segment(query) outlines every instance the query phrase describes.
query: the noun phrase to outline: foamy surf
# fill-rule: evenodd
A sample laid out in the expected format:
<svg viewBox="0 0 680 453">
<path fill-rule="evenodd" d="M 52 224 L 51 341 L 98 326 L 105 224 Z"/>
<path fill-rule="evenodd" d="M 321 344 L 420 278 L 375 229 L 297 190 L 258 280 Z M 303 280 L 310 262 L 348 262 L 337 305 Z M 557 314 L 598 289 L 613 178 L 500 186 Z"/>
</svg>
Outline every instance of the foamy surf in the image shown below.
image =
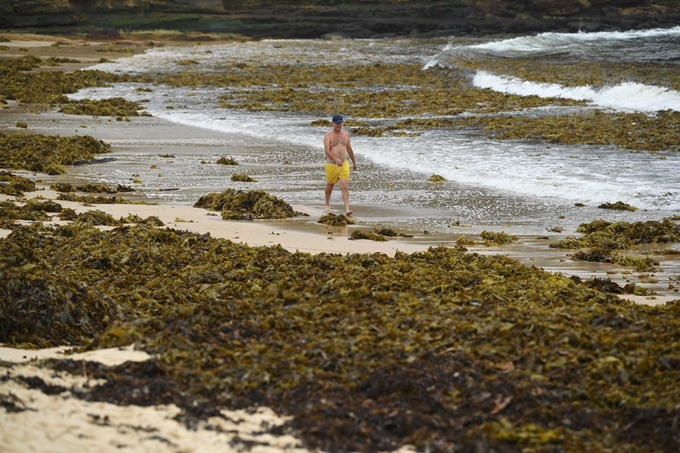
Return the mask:
<svg viewBox="0 0 680 453">
<path fill-rule="evenodd" d="M 472 78 L 474 86 L 508 94 L 523 96 L 536 96 L 546 98 L 557 98 L 587 101 L 596 106 L 620 110 L 630 110 L 644 112 L 656 112 L 666 110 L 680 111 L 680 92 L 662 87 L 631 82 L 627 82 L 612 86 L 606 86 L 599 88 L 594 88 L 590 86 L 572 87 L 567 87 L 557 84 L 539 83 L 523 80 L 512 76 L 498 75 L 485 71 L 478 71 Z"/>
</svg>

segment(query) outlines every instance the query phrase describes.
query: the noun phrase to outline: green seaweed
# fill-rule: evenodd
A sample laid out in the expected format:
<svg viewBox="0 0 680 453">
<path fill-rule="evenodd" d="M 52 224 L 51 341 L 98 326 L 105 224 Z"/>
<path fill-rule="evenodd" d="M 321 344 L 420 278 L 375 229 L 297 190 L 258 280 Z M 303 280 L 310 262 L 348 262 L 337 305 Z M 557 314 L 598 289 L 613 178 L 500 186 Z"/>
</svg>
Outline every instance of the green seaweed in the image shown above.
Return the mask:
<svg viewBox="0 0 680 453">
<path fill-rule="evenodd" d="M 240 182 L 257 182 L 257 180 L 243 173 L 235 173 L 230 177 L 231 181 Z"/>
<path fill-rule="evenodd" d="M 601 204 L 597 207 L 601 209 L 622 210 L 634 212 L 637 211 L 637 208 L 621 201 L 614 202 L 616 203 L 606 202 Z"/>
<path fill-rule="evenodd" d="M 340 227 L 355 224 L 355 219 L 342 214 L 337 215 L 332 213 L 328 213 L 320 217 L 317 223 L 324 224 L 330 226 L 335 226 Z"/>
<path fill-rule="evenodd" d="M 354 230 L 350 235 L 350 240 L 356 240 L 365 239 L 379 242 L 383 242 L 388 241 L 387 237 L 374 231 L 370 231 Z"/>
<path fill-rule="evenodd" d="M 221 211 L 223 219 L 232 220 L 275 219 L 289 218 L 299 216 L 304 214 L 296 211 L 288 204 L 284 201 L 266 193 L 264 190 L 255 190 L 246 192 L 230 188 L 221 193 L 214 193 L 202 196 L 194 205 L 194 207 L 208 209 L 214 211 Z"/>
<path fill-rule="evenodd" d="M 114 98 L 97 100 L 83 99 L 63 104 L 59 111 L 68 114 L 82 115 L 101 116 L 124 117 L 122 118 L 141 116 L 150 116 L 150 114 L 143 112 L 138 112 L 143 109 L 137 102 L 129 101 L 119 96 Z"/>
<path fill-rule="evenodd" d="M 75 397 L 118 404 L 151 404 L 168 401 L 179 406 L 188 425 L 215 415 L 220 409 L 265 406 L 292 417 L 281 430 L 301 436 L 307 448 L 329 451 L 389 451 L 408 444 L 420 450 L 503 451 L 673 451 L 679 446 L 673 430 L 680 402 L 680 356 L 673 348 L 680 322 L 678 302 L 654 307 L 634 304 L 563 276 L 501 256 L 485 256 L 442 247 L 412 254 L 311 254 L 289 252 L 280 247 L 250 247 L 205 235 L 140 225 L 103 231 L 78 222 L 48 229 L 22 227 L 0 242 L 0 295 L 0 340 L 9 344 L 115 346 L 131 344 L 156 356 L 149 362 L 88 369 L 89 379 L 104 379 L 107 384 L 70 389 Z M 55 369 L 82 375 L 83 364 L 63 359 L 49 364 Z M 128 388 L 149 388 L 152 393 L 128 392 Z"/>
<path fill-rule="evenodd" d="M 36 190 L 36 186 L 34 182 L 28 178 L 15 175 L 8 171 L 0 170 L 0 193 L 12 196 L 23 196 L 25 192 L 32 192 Z"/>
<path fill-rule="evenodd" d="M 494 232 L 485 230 L 480 233 L 481 238 L 485 241 L 485 245 L 490 246 L 496 246 L 500 245 L 509 244 L 517 240 L 517 236 L 510 235 L 504 232 Z"/>
<path fill-rule="evenodd" d="M 38 134 L 19 134 L 13 135 L 0 132 L 0 147 L 3 151 L 0 155 L 0 168 L 19 169 L 56 175 L 65 173 L 63 165 L 72 165 L 79 161 L 91 160 L 98 154 L 108 153 L 112 150 L 109 144 L 88 135 L 67 137 L 42 135 Z"/>
</svg>

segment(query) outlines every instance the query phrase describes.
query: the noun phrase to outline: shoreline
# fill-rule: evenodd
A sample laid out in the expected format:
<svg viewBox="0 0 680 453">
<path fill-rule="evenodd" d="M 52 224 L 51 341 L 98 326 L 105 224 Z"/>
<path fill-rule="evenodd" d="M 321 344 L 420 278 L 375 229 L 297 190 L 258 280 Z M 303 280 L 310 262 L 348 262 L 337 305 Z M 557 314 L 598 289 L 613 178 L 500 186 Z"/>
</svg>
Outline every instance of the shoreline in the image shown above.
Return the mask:
<svg viewBox="0 0 680 453">
<path fill-rule="evenodd" d="M 392 256 L 398 251 L 412 253 L 440 246 L 452 247 L 461 236 L 475 241 L 479 240 L 479 227 L 457 228 L 453 231 L 416 234 L 414 238 L 393 238 L 386 242 L 363 240 L 349 240 L 350 230 L 385 226 L 390 227 L 390 213 L 377 207 L 353 205 L 357 218 L 357 225 L 340 228 L 321 225 L 316 222 L 323 214 L 323 188 L 320 183 L 318 206 L 292 206 L 309 216 L 283 220 L 247 221 L 225 221 L 203 209 L 192 207 L 199 197 L 187 203 L 167 202 L 157 199 L 151 200 L 159 205 L 99 205 L 93 206 L 118 218 L 135 213 L 143 216 L 156 215 L 169 227 L 209 234 L 254 246 L 280 245 L 288 250 L 313 253 L 383 253 Z M 27 122 L 29 132 L 51 135 L 89 135 L 111 144 L 113 153 L 99 156 L 115 158 L 116 150 L 126 149 L 148 155 L 171 152 L 190 152 L 192 147 L 214 147 L 216 153 L 229 155 L 230 151 L 266 152 L 270 145 L 261 140 L 249 138 L 244 141 L 240 136 L 175 123 L 156 117 L 132 117 L 129 122 L 121 122 L 109 117 L 91 117 L 59 113 L 49 108 L 33 113 L 14 104 L 0 112 L 0 130 L 13 133 L 20 129 L 13 127 L 17 120 Z M 622 298 L 655 306 L 680 297 L 661 283 L 643 282 L 627 269 L 596 262 L 571 261 L 564 250 L 549 249 L 549 242 L 564 235 L 549 232 L 545 235 L 510 233 L 519 238 L 515 243 L 498 247 L 471 246 L 468 251 L 481 254 L 502 254 L 526 264 L 542 268 L 551 272 L 588 279 L 593 277 L 609 278 L 623 286 L 631 282 L 658 293 L 650 296 L 621 295 Z M 56 67 L 41 67 L 41 70 L 76 71 L 98 62 L 98 49 L 109 44 L 94 42 L 72 41 L 67 45 L 53 46 L 53 42 L 62 42 L 64 38 L 18 35 L 19 39 L 8 44 L 28 49 L 26 53 L 44 58 L 50 57 L 89 58 L 79 63 L 66 63 Z M 40 197 L 55 198 L 56 194 L 46 189 L 55 182 L 74 182 L 72 174 L 51 176 L 12 171 L 37 181 L 38 191 L 27 194 L 27 198 Z M 361 218 L 361 210 L 375 210 L 385 217 L 385 223 L 364 223 Z M 60 202 L 63 206 L 82 211 L 80 203 Z M 105 53 L 107 59 L 130 55 Z M 338 193 L 334 195 L 334 207 L 341 206 Z M 174 42 L 173 45 L 195 45 L 194 42 Z M 674 260 L 671 272 L 680 267 L 678 260 Z M 9 231 L 0 229 L 0 237 L 6 236 Z M 133 52 L 145 50 L 132 45 Z M 225 181 L 225 189 L 231 185 Z M 124 197 L 134 199 L 134 195 Z"/>
<path fill-rule="evenodd" d="M 86 401 L 75 396 L 80 389 L 104 385 L 106 381 L 94 378 L 93 371 L 100 364 L 112 367 L 129 362 L 143 362 L 154 357 L 129 347 L 96 350 L 79 353 L 69 347 L 29 350 L 0 345 L 0 364 L 6 368 L 6 378 L 0 388 L 0 400 L 5 410 L 0 412 L 0 450 L 9 452 L 50 450 L 56 452 L 87 451 L 194 451 L 211 452 L 230 450 L 276 453 L 308 453 L 302 441 L 282 429 L 275 435 L 270 433 L 288 420 L 263 407 L 237 411 L 220 410 L 219 414 L 188 428 L 186 419 L 182 419 L 179 407 L 173 404 L 133 405 L 124 406 L 97 401 Z M 360 223 L 354 226 L 339 228 L 326 227 L 315 222 L 324 212 L 317 206 L 292 206 L 310 216 L 288 220 L 244 221 L 223 221 L 218 214 L 194 207 L 189 203 L 170 203 L 161 201 L 156 204 L 104 204 L 86 205 L 79 202 L 57 201 L 79 213 L 97 209 L 118 218 L 133 214 L 143 217 L 156 216 L 164 222 L 164 227 L 206 234 L 255 247 L 279 245 L 292 252 L 354 254 L 383 253 L 392 257 L 397 252 L 414 253 L 441 245 L 452 247 L 463 233 L 420 235 L 413 239 L 392 239 L 386 242 L 348 239 L 351 229 L 373 226 Z M 0 112 L 0 131 L 17 132 L 13 125 L 19 117 L 28 123 L 27 132 L 67 135 L 79 134 L 88 135 L 112 143 L 112 153 L 101 157 L 114 157 L 123 147 L 150 154 L 169 151 L 156 149 L 153 141 L 179 139 L 175 151 L 189 153 L 194 146 L 218 146 L 224 153 L 224 146 L 242 146 L 226 134 L 172 123 L 158 118 L 131 118 L 130 123 L 116 121 L 110 118 L 79 117 L 57 113 L 50 109 L 41 113 L 19 113 L 21 109 L 14 107 Z M 508 255 L 524 264 L 567 275 L 635 280 L 638 276 L 622 274 L 621 268 L 612 276 L 612 265 L 570 261 L 565 254 L 548 248 L 549 239 L 540 239 L 535 235 L 520 236 L 517 243 L 501 247 L 470 247 L 469 253 Z M 38 190 L 27 193 L 23 201 L 35 198 L 55 199 L 58 193 L 48 188 L 52 182 L 73 180 L 73 175 L 50 176 L 23 171 L 9 170 L 14 174 L 27 177 L 37 182 Z M 653 296 L 621 295 L 623 299 L 653 306 L 680 298 L 670 292 Z M 68 358 L 81 363 L 83 374 L 52 370 L 43 360 Z M 145 135 L 135 144 L 130 144 L 131 133 L 146 129 Z M 267 149 L 267 143 L 252 143 L 252 153 Z M 323 205 L 323 187 L 319 184 L 319 206 Z M 402 446 L 397 453 L 412 453 L 414 449 Z M 0 200 L 16 200 L 16 197 L 0 195 Z M 0 239 L 12 231 L 0 229 Z M 209 142 L 216 137 L 222 139 L 219 145 Z M 45 48 L 37 43 L 31 50 Z M 130 388 L 130 392 L 149 390 Z M 32 384 L 40 381 L 44 387 Z"/>
</svg>

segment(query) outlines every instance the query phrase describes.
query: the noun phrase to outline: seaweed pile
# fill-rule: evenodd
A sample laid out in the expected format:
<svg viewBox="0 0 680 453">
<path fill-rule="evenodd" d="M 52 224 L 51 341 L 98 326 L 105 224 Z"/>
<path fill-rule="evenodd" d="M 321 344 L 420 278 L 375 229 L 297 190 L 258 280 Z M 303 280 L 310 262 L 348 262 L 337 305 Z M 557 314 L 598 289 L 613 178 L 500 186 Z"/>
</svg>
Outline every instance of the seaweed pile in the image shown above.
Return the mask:
<svg viewBox="0 0 680 453">
<path fill-rule="evenodd" d="M 482 238 L 485 242 L 485 245 L 490 246 L 495 246 L 507 244 L 511 243 L 517 240 L 517 237 L 508 234 L 504 232 L 494 232 L 485 230 L 480 233 L 481 240 Z"/>
<path fill-rule="evenodd" d="M 129 101 L 120 97 L 108 98 L 110 99 L 94 100 L 86 99 L 68 102 L 61 107 L 59 111 L 63 113 L 79 115 L 106 116 L 118 117 L 119 120 L 137 116 L 152 116 L 146 112 L 138 112 L 143 109 L 138 102 Z"/>
<path fill-rule="evenodd" d="M 497 139 L 513 139 L 538 140 L 550 143 L 564 144 L 611 145 L 627 150 L 656 152 L 665 151 L 680 151 L 680 146 L 668 132 L 680 126 L 680 112 L 670 111 L 663 111 L 653 115 L 638 113 L 608 113 L 597 111 L 564 115 L 541 116 L 537 117 L 525 116 L 486 117 L 460 118 L 461 123 L 471 127 L 479 127 Z"/>
<path fill-rule="evenodd" d="M 17 220 L 36 221 L 49 221 L 53 218 L 46 213 L 57 213 L 61 211 L 61 206 L 56 203 L 49 201 L 42 202 L 35 200 L 30 200 L 20 207 L 11 201 L 0 201 L 0 228 L 9 229 L 14 229 L 18 227 Z"/>
<path fill-rule="evenodd" d="M 198 201 L 194 204 L 194 207 L 201 208 L 221 212 L 223 219 L 228 220 L 280 219 L 289 218 L 304 215 L 303 213 L 295 211 L 291 206 L 284 201 L 261 190 L 254 190 L 245 192 L 237 189 L 230 188 L 220 193 L 213 193 L 200 197 Z"/>
<path fill-rule="evenodd" d="M 237 161 L 234 158 L 230 157 L 229 158 L 222 156 L 224 157 L 222 157 L 216 161 L 216 164 L 225 165 L 239 165 Z"/>
<path fill-rule="evenodd" d="M 257 180 L 244 173 L 235 173 L 230 177 L 231 181 L 238 182 L 257 182 Z"/>
<path fill-rule="evenodd" d="M 21 220 L 37 222 L 54 221 L 52 214 L 56 214 L 59 220 L 86 223 L 90 225 L 111 226 L 118 226 L 130 223 L 146 224 L 156 226 L 164 226 L 163 222 L 157 217 L 153 216 L 143 219 L 136 215 L 131 215 L 117 220 L 109 214 L 99 210 L 90 210 L 78 214 L 74 209 L 64 208 L 57 202 L 50 200 L 31 199 L 20 205 L 12 201 L 0 201 L 0 228 L 13 230 L 21 227 L 16 221 Z M 39 224 L 36 228 L 40 228 Z"/>
<path fill-rule="evenodd" d="M 616 203 L 606 202 L 601 204 L 597 207 L 601 209 L 619 210 L 623 210 L 633 212 L 637 211 L 637 208 L 621 201 L 614 202 Z"/>
<path fill-rule="evenodd" d="M 86 195 L 86 196 L 76 194 L 72 192 L 60 193 L 57 197 L 58 200 L 67 201 L 78 202 L 86 204 L 149 204 L 151 203 L 141 200 L 129 200 L 119 196 Z"/>
<path fill-rule="evenodd" d="M 136 191 L 133 188 L 119 184 L 115 189 L 106 184 L 101 183 L 97 184 L 88 183 L 88 184 L 75 185 L 68 183 L 55 183 L 50 186 L 50 189 L 59 192 L 74 192 L 78 191 L 92 193 L 104 193 L 113 194 L 121 192 L 125 192 L 127 193 Z"/>
<path fill-rule="evenodd" d="M 580 451 L 671 452 L 680 449 L 677 421 L 680 414 L 680 353 L 677 347 L 680 318 L 679 301 L 656 307 L 636 305 L 559 275 L 500 256 L 487 256 L 439 247 L 415 254 L 323 254 L 291 253 L 280 247 L 252 247 L 189 232 L 130 225 L 103 232 L 82 222 L 58 227 L 20 227 L 0 242 L 0 342 L 40 345 L 81 344 L 93 348 L 133 344 L 157 357 L 150 362 L 89 370 L 90 377 L 107 379 L 105 384 L 72 391 L 74 396 L 92 401 L 145 405 L 173 401 L 184 410 L 178 419 L 193 427 L 197 419 L 218 415 L 219 409 L 265 405 L 294 418 L 273 433 L 296 433 L 309 448 L 337 452 L 391 451 L 407 443 L 422 451 Z M 76 374 L 84 373 L 80 363 L 62 359 L 49 365 Z M 130 388 L 150 390 L 131 393 Z"/>
<path fill-rule="evenodd" d="M 26 56 L 17 58 L 0 60 L 0 98 L 15 100 L 27 104 L 64 104 L 69 102 L 66 94 L 74 93 L 83 88 L 109 86 L 111 83 L 136 80 L 133 76 L 117 75 L 95 70 L 87 70 L 72 72 L 50 71 L 33 71 L 41 66 L 48 64 L 53 65 L 53 61 L 46 62 L 35 56 Z"/>
<path fill-rule="evenodd" d="M 0 132 L 0 168 L 13 169 L 19 169 L 56 175 L 66 173 L 62 165 L 72 165 L 80 161 L 92 160 L 96 155 L 111 152 L 111 145 L 101 140 L 96 139 L 89 135 L 65 137 L 57 136 L 50 136 L 39 134 L 8 134 Z"/>
<path fill-rule="evenodd" d="M 365 239 L 384 242 L 388 240 L 388 238 L 400 237 L 405 238 L 411 238 L 414 236 L 409 234 L 399 233 L 388 227 L 384 227 L 376 226 L 373 231 L 366 231 L 356 230 L 351 233 L 350 240 Z"/>
<path fill-rule="evenodd" d="M 611 222 L 603 220 L 596 220 L 587 224 L 581 224 L 576 231 L 584 234 L 579 238 L 567 238 L 549 245 L 553 248 L 583 249 L 574 254 L 572 258 L 588 261 L 610 262 L 635 267 L 637 271 L 655 271 L 659 264 L 658 260 L 648 256 L 638 257 L 615 254 L 615 250 L 633 250 L 637 245 L 646 244 L 675 243 L 680 242 L 680 226 L 670 218 L 666 218 L 661 221 L 631 222 Z"/>
<path fill-rule="evenodd" d="M 5 195 L 18 196 L 23 196 L 25 192 L 30 192 L 35 191 L 36 187 L 34 182 L 27 178 L 15 175 L 8 171 L 0 170 L 0 193 Z"/>
<path fill-rule="evenodd" d="M 342 214 L 337 215 L 332 213 L 328 213 L 320 217 L 317 223 L 324 224 L 324 225 L 340 227 L 357 223 L 352 217 L 347 217 L 346 215 Z"/>
</svg>

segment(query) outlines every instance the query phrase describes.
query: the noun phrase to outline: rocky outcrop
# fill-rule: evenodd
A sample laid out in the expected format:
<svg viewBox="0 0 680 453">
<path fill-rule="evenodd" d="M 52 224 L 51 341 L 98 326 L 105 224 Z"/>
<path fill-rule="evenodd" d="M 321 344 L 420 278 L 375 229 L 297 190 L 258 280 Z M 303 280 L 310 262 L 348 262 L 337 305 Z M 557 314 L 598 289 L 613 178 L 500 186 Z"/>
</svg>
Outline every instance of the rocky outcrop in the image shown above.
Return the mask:
<svg viewBox="0 0 680 453">
<path fill-rule="evenodd" d="M 340 2 L 324 0 L 41 0 L 0 0 L 0 28 L 69 26 L 73 31 L 111 28 L 113 22 L 119 27 L 123 17 L 130 29 L 153 28 L 176 28 L 188 31 L 232 33 L 255 37 L 284 37 L 315 38 L 331 34 L 362 38 L 397 35 L 423 36 L 539 32 L 545 31 L 616 30 L 673 26 L 680 23 L 680 2 L 667 0 L 428 0 L 404 2 L 397 0 L 347 0 Z M 118 22 L 109 21 L 114 16 Z"/>
</svg>

